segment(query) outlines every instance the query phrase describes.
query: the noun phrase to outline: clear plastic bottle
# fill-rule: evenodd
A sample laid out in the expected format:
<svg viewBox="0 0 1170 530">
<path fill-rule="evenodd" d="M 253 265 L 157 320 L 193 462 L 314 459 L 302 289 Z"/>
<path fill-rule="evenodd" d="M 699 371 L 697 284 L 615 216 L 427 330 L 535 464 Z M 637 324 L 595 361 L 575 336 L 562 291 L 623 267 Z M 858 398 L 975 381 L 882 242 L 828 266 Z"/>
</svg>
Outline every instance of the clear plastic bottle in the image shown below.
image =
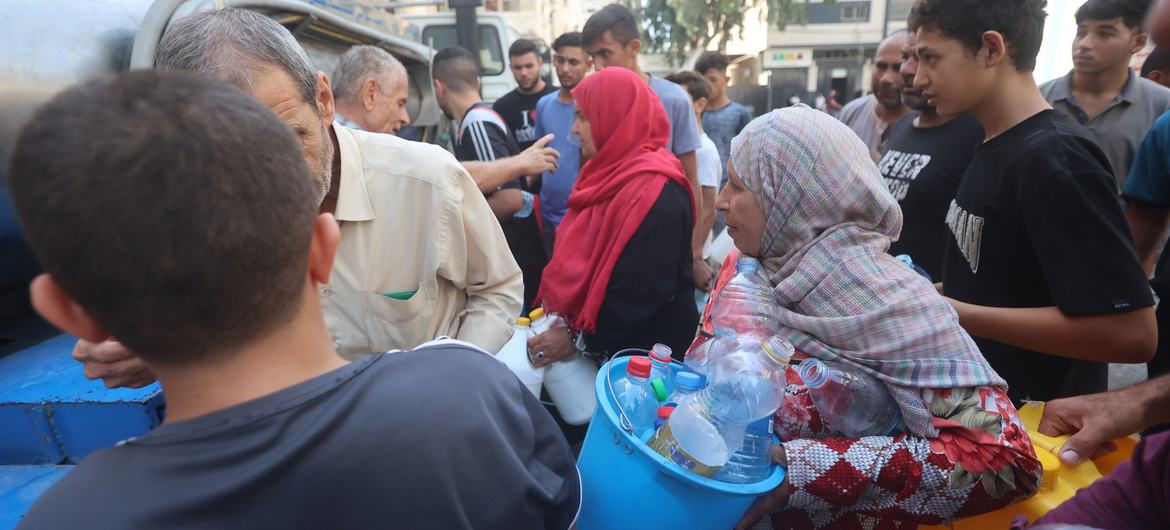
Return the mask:
<svg viewBox="0 0 1170 530">
<path fill-rule="evenodd" d="M 596 398 L 594 385 L 598 369 L 597 364 L 580 355 L 574 355 L 566 359 L 552 364 L 546 367 L 544 378 L 544 386 L 557 408 L 558 412 L 567 423 L 574 425 L 584 425 L 591 420 L 596 408 Z M 538 308 L 530 312 L 531 326 L 533 335 L 539 335 L 558 325 L 563 325 L 563 319 L 554 313 L 546 314 L 543 308 Z"/>
<path fill-rule="evenodd" d="M 684 364 L 691 370 L 704 376 L 708 375 L 709 366 L 723 353 L 735 347 L 728 342 L 739 341 L 744 348 L 750 343 L 760 345 L 779 330 L 778 325 L 779 307 L 773 296 L 771 285 L 760 272 L 760 262 L 754 258 L 742 256 L 737 260 L 737 272 L 720 291 L 712 308 L 711 322 L 714 329 L 714 337 L 688 352 Z"/>
<path fill-rule="evenodd" d="M 770 476 L 772 469 L 771 448 L 773 444 L 773 427 L 771 416 L 753 422 L 748 425 L 741 448 L 733 454 L 728 461 L 713 477 L 717 480 L 738 484 L 747 484 L 759 482 Z"/>
<path fill-rule="evenodd" d="M 754 258 L 742 256 L 737 261 L 737 272 L 720 291 L 712 309 L 712 322 L 715 329 L 730 328 L 739 336 L 754 334 L 762 334 L 761 342 L 779 330 L 777 323 L 779 308 L 773 296 L 773 288 L 761 272 L 761 263 Z"/>
<path fill-rule="evenodd" d="M 713 476 L 742 445 L 748 424 L 755 419 L 771 416 L 779 408 L 784 392 L 786 367 L 793 347 L 778 336 L 768 340 L 768 346 L 754 353 L 744 352 L 720 360 L 707 387 L 684 398 L 650 444 L 652 448 L 687 469 L 704 476 Z"/>
<path fill-rule="evenodd" d="M 537 368 L 532 366 L 527 350 L 527 342 L 531 335 L 528 318 L 521 317 L 517 319 L 513 335 L 495 356 L 497 360 L 505 364 L 536 397 L 540 398 L 540 390 L 544 380 L 545 368 Z"/>
<path fill-rule="evenodd" d="M 654 345 L 649 353 L 649 357 L 652 363 L 651 380 L 661 380 L 668 394 L 672 392 L 674 387 L 674 373 L 670 366 L 672 361 L 672 351 L 670 347 L 660 343 Z"/>
<path fill-rule="evenodd" d="M 639 356 L 630 358 L 627 365 L 627 374 L 613 383 L 614 387 L 614 396 L 632 425 L 636 435 L 640 435 L 647 430 L 653 428 L 659 407 L 650 385 L 651 362 L 648 357 Z"/>
<path fill-rule="evenodd" d="M 885 384 L 874 376 L 845 363 L 828 362 L 817 359 L 809 359 L 801 362 L 798 373 L 808 389 L 813 402 L 824 420 L 844 435 L 851 437 L 887 435 L 897 431 L 901 422 L 900 410 Z"/>
<path fill-rule="evenodd" d="M 692 372 L 687 371 L 683 371 L 678 373 L 675 379 L 675 386 L 674 390 L 667 399 L 668 404 L 672 403 L 676 405 L 686 396 L 702 389 L 704 385 L 702 377 Z"/>
</svg>

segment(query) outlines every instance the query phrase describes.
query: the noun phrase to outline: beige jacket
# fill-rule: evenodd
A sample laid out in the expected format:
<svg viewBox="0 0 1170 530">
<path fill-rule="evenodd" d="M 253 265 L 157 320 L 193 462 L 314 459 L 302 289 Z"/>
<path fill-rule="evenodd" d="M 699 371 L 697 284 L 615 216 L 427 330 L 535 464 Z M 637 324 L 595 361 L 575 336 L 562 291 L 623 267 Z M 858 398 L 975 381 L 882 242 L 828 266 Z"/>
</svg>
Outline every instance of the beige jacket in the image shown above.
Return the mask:
<svg viewBox="0 0 1170 530">
<path fill-rule="evenodd" d="M 329 283 L 321 287 L 321 300 L 328 326 L 338 352 L 348 359 L 392 349 L 408 349 L 442 335 L 470 342 L 490 352 L 498 351 L 511 335 L 514 319 L 521 309 L 523 289 L 522 276 L 497 221 L 472 179 L 451 154 L 437 146 L 404 140 L 394 136 L 358 131 L 334 124 L 342 165 L 336 216 L 341 226 L 341 241 Z"/>
</svg>

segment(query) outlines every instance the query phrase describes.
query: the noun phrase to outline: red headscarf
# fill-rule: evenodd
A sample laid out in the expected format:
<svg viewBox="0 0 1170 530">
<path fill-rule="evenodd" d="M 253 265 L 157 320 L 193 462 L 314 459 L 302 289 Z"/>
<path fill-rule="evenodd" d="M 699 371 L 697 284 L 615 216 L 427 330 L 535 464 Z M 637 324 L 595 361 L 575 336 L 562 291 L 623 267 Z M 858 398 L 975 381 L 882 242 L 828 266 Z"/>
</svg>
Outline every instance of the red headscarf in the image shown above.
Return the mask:
<svg viewBox="0 0 1170 530">
<path fill-rule="evenodd" d="M 665 148 L 671 127 L 661 101 L 641 77 L 628 69 L 611 67 L 589 76 L 572 91 L 580 114 L 589 122 L 597 152 L 581 169 L 568 201 L 568 211 L 557 230 L 555 252 L 544 271 L 538 298 L 548 310 L 563 315 L 573 329 L 590 332 L 594 330 L 614 266 L 667 183 L 671 180 L 686 189 L 694 209 L 693 191 L 678 159 Z"/>
</svg>

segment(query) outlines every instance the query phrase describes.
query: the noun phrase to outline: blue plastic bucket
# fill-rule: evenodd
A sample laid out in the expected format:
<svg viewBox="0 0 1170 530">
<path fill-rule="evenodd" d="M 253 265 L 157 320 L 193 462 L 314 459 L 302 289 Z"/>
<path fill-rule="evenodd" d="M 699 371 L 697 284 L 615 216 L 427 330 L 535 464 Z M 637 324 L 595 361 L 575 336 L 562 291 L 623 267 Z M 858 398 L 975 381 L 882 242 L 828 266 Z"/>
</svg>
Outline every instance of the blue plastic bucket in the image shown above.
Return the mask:
<svg viewBox="0 0 1170 530">
<path fill-rule="evenodd" d="M 691 473 L 652 450 L 644 443 L 621 428 L 619 413 L 606 376 L 616 379 L 626 374 L 627 356 L 604 364 L 598 374 L 595 386 L 599 404 L 589 427 L 578 461 L 583 490 L 582 506 L 578 524 L 581 530 L 617 530 L 650 528 L 712 530 L 731 529 L 748 510 L 755 498 L 773 489 L 783 481 L 785 470 L 777 466 L 769 478 L 761 483 L 741 485 L 722 482 Z"/>
</svg>

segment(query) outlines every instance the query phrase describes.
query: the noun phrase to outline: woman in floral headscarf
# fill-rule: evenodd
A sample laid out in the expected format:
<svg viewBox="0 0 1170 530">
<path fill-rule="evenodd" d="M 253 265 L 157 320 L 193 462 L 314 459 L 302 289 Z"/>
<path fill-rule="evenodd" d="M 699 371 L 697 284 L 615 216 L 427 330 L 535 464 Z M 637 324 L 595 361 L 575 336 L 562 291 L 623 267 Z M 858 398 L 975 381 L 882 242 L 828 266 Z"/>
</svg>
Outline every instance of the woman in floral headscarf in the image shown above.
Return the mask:
<svg viewBox="0 0 1170 530">
<path fill-rule="evenodd" d="M 849 129 L 826 114 L 801 106 L 772 112 L 752 122 L 733 142 L 728 183 L 716 203 L 740 252 L 760 258 L 780 307 L 780 332 L 799 350 L 796 359 L 811 357 L 858 367 L 884 381 L 898 403 L 908 431 L 897 435 L 848 438 L 825 425 L 794 369 L 789 370 L 785 402 L 777 414 L 777 433 L 784 442 L 773 453 L 789 467 L 785 485 L 757 502 L 740 526 L 748 527 L 783 503 L 785 508 L 771 515 L 775 528 L 912 528 L 991 511 L 1029 496 L 1037 487 L 1041 468 L 1001 378 L 990 368 L 971 339 L 959 326 L 956 314 L 927 280 L 885 252 L 901 230 L 901 213 L 861 142 Z"/>
</svg>

